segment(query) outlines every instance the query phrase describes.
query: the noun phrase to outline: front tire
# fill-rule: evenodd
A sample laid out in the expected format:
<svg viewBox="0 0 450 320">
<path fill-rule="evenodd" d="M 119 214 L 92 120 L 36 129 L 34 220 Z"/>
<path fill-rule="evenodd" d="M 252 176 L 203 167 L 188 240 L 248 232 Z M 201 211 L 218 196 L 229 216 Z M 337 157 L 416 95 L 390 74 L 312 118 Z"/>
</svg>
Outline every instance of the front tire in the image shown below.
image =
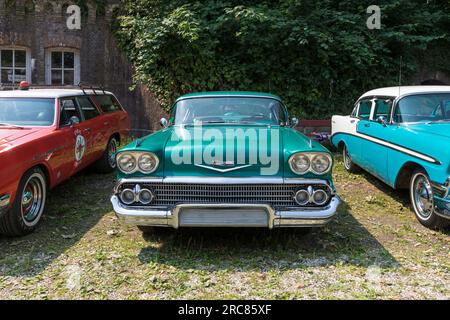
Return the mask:
<svg viewBox="0 0 450 320">
<path fill-rule="evenodd" d="M 431 229 L 440 229 L 444 228 L 450 224 L 450 221 L 437 215 L 434 208 L 434 196 L 430 180 L 426 172 L 422 169 L 418 169 L 413 174 L 410 183 L 410 197 L 414 212 L 418 221 L 424 226 Z"/>
<path fill-rule="evenodd" d="M 344 145 L 343 148 L 343 158 L 344 166 L 347 171 L 351 173 L 357 173 L 360 171 L 360 167 L 359 167 L 354 163 L 352 161 L 348 152 L 346 145 Z"/>
<path fill-rule="evenodd" d="M 115 154 L 118 148 L 119 144 L 118 140 L 114 137 L 111 137 L 108 143 L 105 151 L 101 158 L 95 163 L 95 168 L 97 172 L 102 173 L 110 173 L 114 171 L 116 167 L 115 156 Z"/>
<path fill-rule="evenodd" d="M 32 168 L 24 174 L 20 181 L 16 196 L 11 208 L 5 215 L 0 218 L 0 233 L 9 236 L 22 236 L 31 233 L 35 230 L 39 223 L 45 207 L 47 191 L 47 183 L 45 175 L 41 169 L 37 168 Z"/>
</svg>

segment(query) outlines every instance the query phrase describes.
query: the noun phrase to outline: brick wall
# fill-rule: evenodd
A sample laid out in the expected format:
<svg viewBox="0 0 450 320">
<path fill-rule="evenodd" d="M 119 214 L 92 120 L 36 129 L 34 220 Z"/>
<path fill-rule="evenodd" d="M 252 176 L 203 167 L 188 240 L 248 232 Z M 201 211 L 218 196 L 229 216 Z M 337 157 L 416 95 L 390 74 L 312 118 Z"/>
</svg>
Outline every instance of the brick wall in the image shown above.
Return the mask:
<svg viewBox="0 0 450 320">
<path fill-rule="evenodd" d="M 145 129 L 159 129 L 159 119 L 165 114 L 152 94 L 143 86 L 139 86 L 132 92 L 128 89 L 132 84 L 132 67 L 117 46 L 111 31 L 111 23 L 114 15 L 114 11 L 120 1 L 110 0 L 106 6 L 104 12 L 98 11 L 94 1 L 87 1 L 82 20 L 81 30 L 69 30 L 66 25 L 67 16 L 65 12 L 68 4 L 75 2 L 65 0 L 61 1 L 19 0 L 0 0 L 0 46 L 27 47 L 31 54 L 31 58 L 35 60 L 35 68 L 32 72 L 32 85 L 45 85 L 45 58 L 46 50 L 53 48 L 68 48 L 78 50 L 80 57 L 80 78 L 82 83 L 102 86 L 116 94 L 121 102 L 130 114 L 134 128 Z"/>
</svg>

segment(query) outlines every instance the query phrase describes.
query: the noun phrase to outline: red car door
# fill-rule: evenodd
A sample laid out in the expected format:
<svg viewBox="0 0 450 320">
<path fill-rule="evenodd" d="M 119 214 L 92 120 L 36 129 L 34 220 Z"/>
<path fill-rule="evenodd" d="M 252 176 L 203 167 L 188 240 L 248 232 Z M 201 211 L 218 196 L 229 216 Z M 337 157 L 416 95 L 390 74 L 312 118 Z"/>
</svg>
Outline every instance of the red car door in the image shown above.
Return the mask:
<svg viewBox="0 0 450 320">
<path fill-rule="evenodd" d="M 106 147 L 108 140 L 107 133 L 108 135 L 109 126 L 104 124 L 104 119 L 99 110 L 92 100 L 92 98 L 88 96 L 80 96 L 76 98 L 76 99 L 81 111 L 83 119 L 83 123 L 85 126 L 85 130 L 88 130 L 89 132 L 92 145 L 89 150 L 89 161 L 94 161 L 101 157 Z"/>
<path fill-rule="evenodd" d="M 61 98 L 60 125 L 60 130 L 65 139 L 68 143 L 64 147 L 64 151 L 67 156 L 65 160 L 65 169 L 64 171 L 69 173 L 69 176 L 85 167 L 91 163 L 93 155 L 92 152 L 93 148 L 92 133 L 91 135 L 92 130 L 88 121 L 84 121 L 76 100 L 76 98 Z"/>
<path fill-rule="evenodd" d="M 122 107 L 115 97 L 111 94 L 105 93 L 107 94 L 100 94 L 93 97 L 96 103 L 102 112 L 101 118 L 101 122 L 104 126 L 103 130 L 105 137 L 104 148 L 109 140 L 111 136 L 115 133 L 120 133 L 121 139 L 125 139 L 129 132 L 129 127 L 130 127 L 128 115 L 123 109 Z"/>
</svg>

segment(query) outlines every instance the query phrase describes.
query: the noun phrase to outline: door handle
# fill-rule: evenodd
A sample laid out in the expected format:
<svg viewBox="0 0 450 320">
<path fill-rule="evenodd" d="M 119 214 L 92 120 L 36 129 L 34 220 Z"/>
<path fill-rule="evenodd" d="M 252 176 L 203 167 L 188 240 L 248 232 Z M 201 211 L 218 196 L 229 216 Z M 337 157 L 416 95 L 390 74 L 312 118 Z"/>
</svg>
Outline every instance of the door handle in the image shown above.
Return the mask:
<svg viewBox="0 0 450 320">
<path fill-rule="evenodd" d="M 355 120 L 351 120 L 350 123 L 353 123 L 351 124 L 355 123 Z"/>
<path fill-rule="evenodd" d="M 104 122 L 104 125 L 107 126 L 109 125 L 109 122 Z"/>
<path fill-rule="evenodd" d="M 370 125 L 371 124 L 367 123 L 363 125 L 366 127 L 370 127 Z"/>
<path fill-rule="evenodd" d="M 85 128 L 84 131 L 86 132 L 90 132 L 91 130 L 91 128 Z"/>
</svg>

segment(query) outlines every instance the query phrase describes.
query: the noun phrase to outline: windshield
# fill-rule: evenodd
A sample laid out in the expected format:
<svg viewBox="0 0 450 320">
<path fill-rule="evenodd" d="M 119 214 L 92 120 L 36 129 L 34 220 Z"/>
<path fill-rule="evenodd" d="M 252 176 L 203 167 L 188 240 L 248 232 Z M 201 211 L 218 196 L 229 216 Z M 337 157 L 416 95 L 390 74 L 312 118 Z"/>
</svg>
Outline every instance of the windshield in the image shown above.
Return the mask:
<svg viewBox="0 0 450 320">
<path fill-rule="evenodd" d="M 20 98 L 0 98 L 0 123 L 3 127 L 4 125 L 21 126 L 50 126 L 54 123 L 55 104 L 54 99 L 42 99 Z"/>
<path fill-rule="evenodd" d="M 284 106 L 277 100 L 269 98 L 235 97 L 218 97 L 214 98 L 197 98 L 181 100 L 175 106 L 174 111 L 175 125 L 184 124 L 217 124 L 221 123 L 238 124 L 262 124 L 283 125 L 286 121 L 286 112 Z"/>
<path fill-rule="evenodd" d="M 444 93 L 440 94 L 436 93 L 437 94 L 425 94 L 408 96 L 400 100 L 394 114 L 394 121 L 398 123 L 407 122 L 443 122 L 450 121 L 450 93 Z"/>
</svg>

